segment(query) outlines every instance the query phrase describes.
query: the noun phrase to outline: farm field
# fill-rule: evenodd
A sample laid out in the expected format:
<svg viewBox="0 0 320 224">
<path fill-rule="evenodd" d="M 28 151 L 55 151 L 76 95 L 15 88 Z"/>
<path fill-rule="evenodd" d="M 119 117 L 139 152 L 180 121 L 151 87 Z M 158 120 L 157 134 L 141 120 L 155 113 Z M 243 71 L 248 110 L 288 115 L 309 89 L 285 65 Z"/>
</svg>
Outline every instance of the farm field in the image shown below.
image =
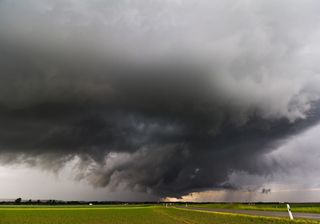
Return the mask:
<svg viewBox="0 0 320 224">
<path fill-rule="evenodd" d="M 290 221 L 290 220 L 283 218 L 270 218 L 253 216 L 206 212 L 202 211 L 193 211 L 175 208 L 171 207 L 167 208 L 162 206 L 131 206 L 126 207 L 122 206 L 94 206 L 56 207 L 43 207 L 39 206 L 30 208 L 10 206 L 11 207 L 0 207 L 0 224 L 90 224 L 123 224 L 127 223 L 138 224 L 178 224 L 182 223 L 191 224 L 206 224 L 213 223 L 218 224 L 222 223 L 235 224 L 258 224 L 271 223 L 275 224 L 292 223 L 320 223 L 315 221 L 303 220 Z"/>
<path fill-rule="evenodd" d="M 224 209 L 232 209 L 247 210 L 251 210 L 272 211 L 281 211 L 285 212 L 287 211 L 286 204 L 284 203 L 262 203 L 252 204 L 230 203 L 225 203 L 221 204 L 217 203 L 211 203 L 207 204 L 191 204 L 188 206 L 197 207 Z M 290 203 L 291 209 L 294 212 L 319 213 L 320 213 L 320 204 L 318 203 Z"/>
</svg>

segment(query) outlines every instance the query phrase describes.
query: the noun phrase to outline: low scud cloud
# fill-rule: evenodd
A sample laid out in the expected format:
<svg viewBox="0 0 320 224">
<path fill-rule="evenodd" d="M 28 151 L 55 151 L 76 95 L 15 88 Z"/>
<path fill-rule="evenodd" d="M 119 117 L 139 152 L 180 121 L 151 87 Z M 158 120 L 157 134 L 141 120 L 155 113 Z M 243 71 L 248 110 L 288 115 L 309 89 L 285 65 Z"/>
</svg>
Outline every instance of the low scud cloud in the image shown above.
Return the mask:
<svg viewBox="0 0 320 224">
<path fill-rule="evenodd" d="M 26 163 L 36 167 L 57 171 L 67 163 L 77 158 L 76 179 L 84 179 L 95 186 L 116 190 L 120 188 L 150 193 L 160 197 L 179 197 L 192 192 L 214 189 L 228 189 L 241 188 L 241 184 L 231 184 L 227 181 L 231 173 L 242 172 L 257 175 L 270 175 L 278 169 L 285 169 L 275 160 L 264 160 L 264 155 L 276 149 L 289 138 L 316 124 L 319 120 L 319 41 L 319 3 L 315 1 L 261 1 L 121 1 L 45 1 L 29 0 L 21 2 L 0 1 L 0 160 L 2 164 Z M 269 188 L 262 193 L 270 193 Z"/>
</svg>

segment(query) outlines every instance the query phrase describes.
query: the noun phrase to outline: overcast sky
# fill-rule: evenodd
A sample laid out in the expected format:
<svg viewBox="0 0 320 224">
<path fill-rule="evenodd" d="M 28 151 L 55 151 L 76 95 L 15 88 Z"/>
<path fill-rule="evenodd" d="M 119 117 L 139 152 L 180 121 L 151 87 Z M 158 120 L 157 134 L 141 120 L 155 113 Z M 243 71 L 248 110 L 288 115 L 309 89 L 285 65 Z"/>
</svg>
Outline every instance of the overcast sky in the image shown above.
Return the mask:
<svg viewBox="0 0 320 224">
<path fill-rule="evenodd" d="M 43 198 L 99 200 L 156 200 L 165 199 L 234 201 L 239 200 L 319 201 L 318 192 L 320 181 L 316 176 L 320 168 L 317 136 L 320 131 L 320 80 L 318 59 L 320 55 L 320 2 L 300 0 L 269 1 L 158 0 L 113 0 L 108 1 L 92 0 L 35 0 L 17 1 L 1 0 L 0 7 L 0 198 Z"/>
</svg>

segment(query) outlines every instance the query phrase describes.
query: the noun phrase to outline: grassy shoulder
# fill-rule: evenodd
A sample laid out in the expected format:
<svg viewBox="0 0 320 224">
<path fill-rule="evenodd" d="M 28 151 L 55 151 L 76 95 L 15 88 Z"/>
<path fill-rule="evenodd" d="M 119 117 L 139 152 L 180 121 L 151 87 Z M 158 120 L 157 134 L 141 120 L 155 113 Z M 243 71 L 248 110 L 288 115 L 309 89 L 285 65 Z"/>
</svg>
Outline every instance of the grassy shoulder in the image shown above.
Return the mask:
<svg viewBox="0 0 320 224">
<path fill-rule="evenodd" d="M 199 223 L 204 224 L 215 223 L 220 224 L 218 223 L 239 224 L 270 224 L 270 223 L 274 224 L 299 223 L 303 224 L 320 223 L 320 222 L 312 220 L 290 220 L 287 218 L 282 218 L 266 217 L 246 215 L 215 212 L 199 211 L 194 211 L 190 212 L 190 210 L 183 209 L 179 208 L 169 210 L 165 211 L 167 213 L 177 217 L 181 217 L 187 221 L 184 223 Z"/>
<path fill-rule="evenodd" d="M 240 224 L 244 223 L 249 224 L 263 224 L 272 223 L 276 224 L 295 223 L 320 223 L 315 221 L 302 220 L 292 221 L 282 218 L 272 218 L 252 216 L 217 213 L 198 211 L 193 211 L 176 208 L 168 208 L 161 206 L 135 207 L 125 209 L 114 206 L 116 207 L 84 208 L 79 207 L 71 209 L 65 208 L 47 208 L 43 209 L 35 208 L 13 208 L 9 209 L 5 208 L 0 208 L 0 223 L 11 224 L 53 224 L 51 223 L 60 224 L 88 224 L 102 224 L 106 223 L 119 224 L 124 224 L 128 223 L 133 224 L 179 224 L 183 223 L 190 224 L 210 224 L 208 223 L 222 224 L 226 223 L 231 224 Z"/>
<path fill-rule="evenodd" d="M 222 204 L 214 203 L 208 204 L 190 204 L 189 206 L 197 207 L 214 208 L 229 209 L 250 210 L 272 211 L 287 211 L 286 204 L 284 203 L 276 203 L 264 204 L 266 203 L 258 204 L 252 204 L 230 203 L 226 203 Z M 294 212 L 318 213 L 320 213 L 320 204 L 316 203 L 309 203 L 311 204 L 303 203 L 290 203 L 291 209 Z"/>
</svg>

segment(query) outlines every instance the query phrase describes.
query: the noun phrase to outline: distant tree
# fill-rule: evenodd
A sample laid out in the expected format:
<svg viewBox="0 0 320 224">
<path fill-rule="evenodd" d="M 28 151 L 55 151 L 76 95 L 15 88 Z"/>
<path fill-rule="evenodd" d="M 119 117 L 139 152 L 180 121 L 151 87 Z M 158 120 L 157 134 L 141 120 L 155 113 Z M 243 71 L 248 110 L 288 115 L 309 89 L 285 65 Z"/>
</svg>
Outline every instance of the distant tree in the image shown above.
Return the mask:
<svg viewBox="0 0 320 224">
<path fill-rule="evenodd" d="M 15 204 L 20 204 L 22 200 L 21 198 L 17 198 L 15 201 Z"/>
</svg>

